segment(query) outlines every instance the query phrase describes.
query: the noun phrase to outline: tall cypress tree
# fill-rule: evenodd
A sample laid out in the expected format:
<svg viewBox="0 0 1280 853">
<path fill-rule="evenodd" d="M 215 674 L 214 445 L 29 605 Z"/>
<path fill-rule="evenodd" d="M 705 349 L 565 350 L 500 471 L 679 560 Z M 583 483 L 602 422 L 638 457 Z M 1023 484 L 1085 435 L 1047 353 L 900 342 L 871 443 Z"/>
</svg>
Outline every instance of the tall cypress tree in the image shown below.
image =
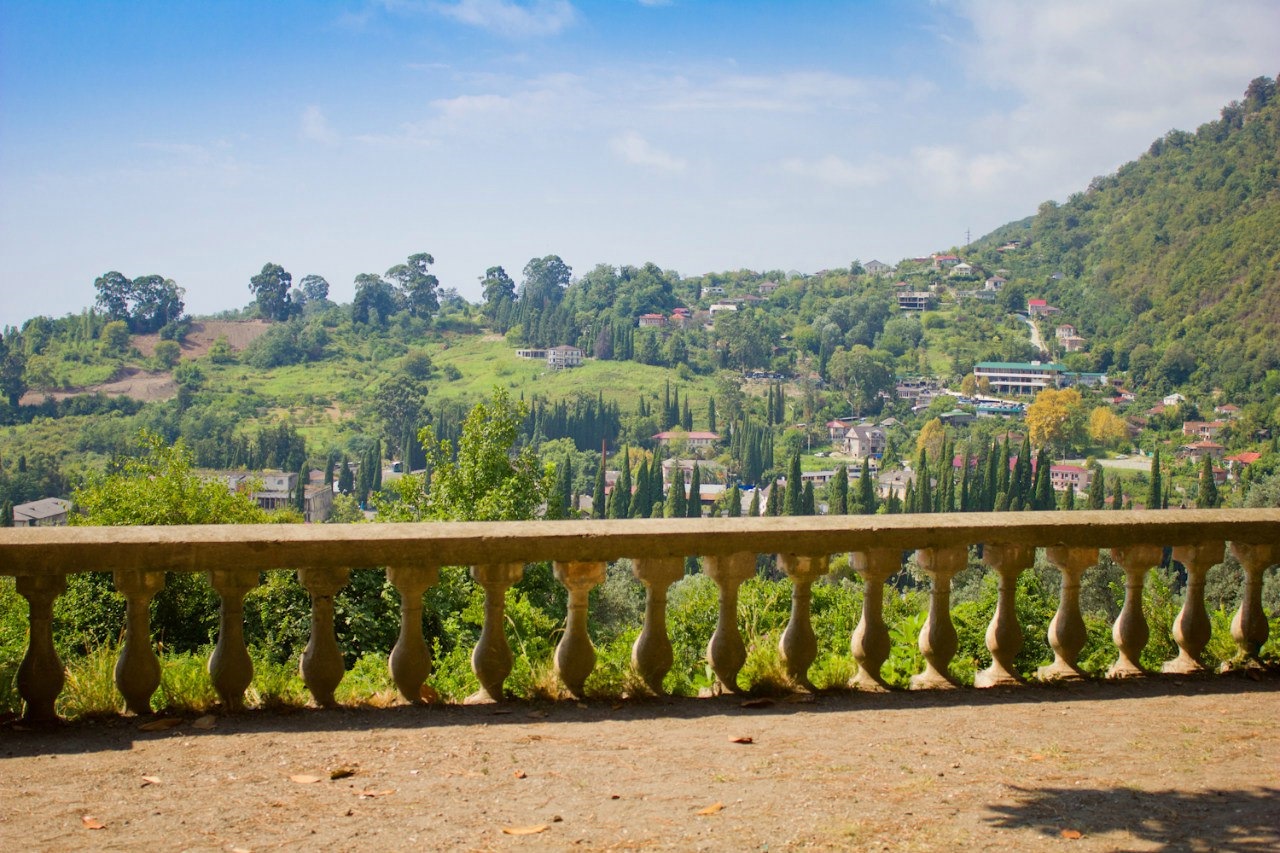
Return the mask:
<svg viewBox="0 0 1280 853">
<path fill-rule="evenodd" d="M 688 396 L 686 393 L 681 414 L 681 427 L 687 432 L 693 430 L 693 420 L 689 402 Z"/>
<path fill-rule="evenodd" d="M 309 484 L 309 476 L 307 466 L 304 461 L 297 474 L 297 487 L 295 493 L 295 505 L 299 512 L 305 512 L 305 497 L 307 485 Z"/>
<path fill-rule="evenodd" d="M 1100 510 L 1105 508 L 1105 477 L 1102 468 L 1095 463 L 1090 472 L 1090 481 L 1087 508 L 1091 510 Z"/>
<path fill-rule="evenodd" d="M 784 508 L 784 514 L 790 516 L 798 516 L 803 514 L 803 489 L 799 454 L 798 452 L 791 457 L 786 488 L 786 500 Z"/>
<path fill-rule="evenodd" d="M 736 482 L 730 489 L 728 493 L 726 512 L 726 517 L 741 517 L 742 513 L 741 500 L 741 491 Z"/>
<path fill-rule="evenodd" d="M 807 481 L 804 485 L 801 505 L 801 511 L 803 515 L 809 516 L 816 515 L 816 500 L 813 481 Z"/>
<path fill-rule="evenodd" d="M 700 466 L 695 462 L 692 472 L 686 509 L 686 515 L 690 518 L 700 518 L 702 515 L 701 492 L 701 475 Z"/>
<path fill-rule="evenodd" d="M 380 492 L 382 488 L 382 447 L 381 438 L 375 441 L 371 456 L 372 469 L 371 476 L 371 489 L 376 492 Z"/>
<path fill-rule="evenodd" d="M 1150 483 L 1145 505 L 1149 509 L 1161 509 L 1163 492 L 1162 477 L 1160 461 L 1160 451 L 1158 447 L 1153 454 Z"/>
<path fill-rule="evenodd" d="M 1123 496 L 1122 484 L 1118 473 L 1113 480 L 1113 501 L 1112 510 L 1123 510 L 1124 494 Z"/>
<path fill-rule="evenodd" d="M 760 499 L 760 488 L 757 487 L 753 489 L 753 496 L 748 509 L 748 517 L 759 517 L 761 512 Z"/>
<path fill-rule="evenodd" d="M 715 402 L 714 398 L 708 398 L 708 432 L 717 433 L 717 416 Z"/>
<path fill-rule="evenodd" d="M 859 480 L 858 499 L 859 510 L 861 514 L 875 514 L 878 501 L 874 483 L 870 471 L 869 458 L 864 458 Z"/>
<path fill-rule="evenodd" d="M 1034 509 L 1041 511 L 1052 510 L 1056 507 L 1052 489 L 1051 474 L 1051 461 L 1046 447 L 1041 449 L 1037 459 L 1035 475 L 1035 488 Z"/>
<path fill-rule="evenodd" d="M 927 450 L 922 447 L 918 456 L 916 470 L 917 474 L 915 492 L 915 512 L 928 513 L 933 510 L 932 490 L 930 480 L 931 478 Z"/>
<path fill-rule="evenodd" d="M 685 482 L 682 470 L 677 462 L 673 469 L 672 481 L 668 490 L 664 510 L 664 516 L 668 518 L 681 518 L 686 517 L 687 509 L 685 498 Z"/>
<path fill-rule="evenodd" d="M 595 481 L 593 492 L 592 518 L 601 519 L 605 517 L 606 508 L 606 473 L 605 469 L 606 461 L 602 453 Z"/>
<path fill-rule="evenodd" d="M 1061 507 L 1062 510 L 1070 511 L 1075 509 L 1075 497 L 1074 484 L 1069 483 L 1063 497 Z"/>
<path fill-rule="evenodd" d="M 1196 504 L 1197 508 L 1217 508 L 1219 501 L 1218 489 L 1213 473 L 1212 458 L 1207 454 L 1203 457 L 1198 485 Z"/>
<path fill-rule="evenodd" d="M 848 471 L 846 465 L 842 464 L 837 467 L 829 492 L 828 500 L 829 504 L 828 510 L 829 514 L 840 515 L 847 514 L 849 510 L 848 500 L 849 496 Z"/>
<path fill-rule="evenodd" d="M 649 468 L 647 459 L 642 458 L 640 466 L 637 470 L 635 491 L 632 497 L 630 511 L 631 517 L 642 518 L 648 517 L 652 507 L 649 489 Z"/>
<path fill-rule="evenodd" d="M 343 494 L 351 494 L 354 489 L 353 475 L 347 457 L 344 455 L 341 460 L 341 466 L 339 471 L 338 484 L 338 491 Z"/>
<path fill-rule="evenodd" d="M 902 511 L 909 514 L 916 512 L 917 501 L 915 496 L 914 481 L 909 479 L 906 484 L 905 493 L 902 503 Z"/>
<path fill-rule="evenodd" d="M 1006 500 L 1011 491 L 1011 455 L 1008 435 L 1006 434 L 997 462 L 996 495 L 1002 494 L 1006 495 Z"/>
<path fill-rule="evenodd" d="M 621 473 L 614 490 L 614 502 L 617 507 L 615 517 L 621 519 L 629 518 L 631 513 L 630 508 L 632 493 L 632 483 L 629 462 L 629 453 L 628 448 L 624 446 L 620 455 L 621 465 Z"/>
<path fill-rule="evenodd" d="M 766 501 L 765 516 L 774 517 L 780 515 L 780 508 L 781 502 L 779 496 L 781 487 L 775 477 L 769 486 L 769 493 Z"/>
</svg>

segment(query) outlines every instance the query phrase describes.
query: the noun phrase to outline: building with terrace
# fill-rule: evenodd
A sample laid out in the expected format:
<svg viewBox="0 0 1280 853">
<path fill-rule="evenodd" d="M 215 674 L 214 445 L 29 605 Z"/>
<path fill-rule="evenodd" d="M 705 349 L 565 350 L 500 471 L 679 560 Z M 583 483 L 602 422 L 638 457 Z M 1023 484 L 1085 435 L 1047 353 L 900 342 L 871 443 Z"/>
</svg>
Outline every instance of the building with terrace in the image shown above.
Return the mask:
<svg viewBox="0 0 1280 853">
<path fill-rule="evenodd" d="M 1033 395 L 1046 388 L 1056 388 L 1061 385 L 1065 368 L 1059 363 L 1031 361 L 1033 362 L 979 362 L 974 369 L 975 378 L 980 382 L 986 381 L 991 391 L 998 394 Z"/>
</svg>

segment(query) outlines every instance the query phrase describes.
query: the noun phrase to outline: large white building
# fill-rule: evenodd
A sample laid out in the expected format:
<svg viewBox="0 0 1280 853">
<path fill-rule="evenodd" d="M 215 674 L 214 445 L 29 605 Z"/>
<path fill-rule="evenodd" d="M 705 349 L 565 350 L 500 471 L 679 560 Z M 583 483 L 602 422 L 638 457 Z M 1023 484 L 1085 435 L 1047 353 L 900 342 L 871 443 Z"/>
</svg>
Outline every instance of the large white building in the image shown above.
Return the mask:
<svg viewBox="0 0 1280 853">
<path fill-rule="evenodd" d="M 1033 395 L 1046 388 L 1060 386 L 1065 369 L 1061 364 L 1034 362 L 981 362 L 974 366 L 974 376 L 979 381 L 986 380 L 992 393 Z"/>
</svg>

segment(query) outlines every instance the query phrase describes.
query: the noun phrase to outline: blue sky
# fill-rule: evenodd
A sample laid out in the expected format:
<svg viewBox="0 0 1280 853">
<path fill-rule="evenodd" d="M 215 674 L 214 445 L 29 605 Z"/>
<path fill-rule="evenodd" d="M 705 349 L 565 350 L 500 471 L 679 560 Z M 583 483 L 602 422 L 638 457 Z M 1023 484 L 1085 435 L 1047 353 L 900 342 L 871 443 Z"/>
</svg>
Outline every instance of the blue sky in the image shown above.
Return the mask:
<svg viewBox="0 0 1280 853">
<path fill-rule="evenodd" d="M 530 257 L 559 254 L 580 273 L 596 265 L 653 262 L 686 275 L 735 268 L 816 270 L 874 258 L 889 261 L 953 246 L 1065 196 L 1141 153 L 1157 135 L 1210 120 L 1256 76 L 1280 72 L 1280 6 L 1268 0 L 1038 0 L 936 0 L 932 2 L 697 2 L 693 0 L 333 0 L 329 2 L 0 2 L 0 325 L 77 310 L 93 302 L 92 280 L 106 270 L 166 275 L 186 288 L 189 311 L 210 312 L 246 304 L 248 278 L 268 260 L 329 279 L 335 299 L 350 299 L 355 274 L 384 271 L 413 252 L 432 252 L 441 282 L 476 300 L 483 270 L 501 263 L 516 279 Z"/>
</svg>

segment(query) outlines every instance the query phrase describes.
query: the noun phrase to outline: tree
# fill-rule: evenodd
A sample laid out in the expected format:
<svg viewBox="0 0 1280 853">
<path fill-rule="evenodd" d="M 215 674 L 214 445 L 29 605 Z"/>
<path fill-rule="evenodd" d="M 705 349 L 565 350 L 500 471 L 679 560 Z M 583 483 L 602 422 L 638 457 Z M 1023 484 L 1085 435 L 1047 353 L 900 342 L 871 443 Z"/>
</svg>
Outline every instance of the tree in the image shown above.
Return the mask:
<svg viewBox="0 0 1280 853">
<path fill-rule="evenodd" d="M 1090 441 L 1099 446 L 1112 447 L 1117 445 L 1128 438 L 1128 430 L 1126 422 L 1105 405 L 1093 409 L 1090 413 L 1088 423 L 1088 434 Z"/>
<path fill-rule="evenodd" d="M 152 274 L 131 280 L 117 271 L 110 271 L 97 278 L 93 284 L 98 293 L 94 304 L 110 319 L 125 322 L 131 331 L 138 333 L 154 332 L 181 317 L 184 307 L 183 298 L 184 292 L 173 280 Z"/>
<path fill-rule="evenodd" d="M 881 395 L 892 395 L 895 385 L 893 370 L 870 349 L 861 345 L 856 345 L 851 349 L 837 348 L 828 361 L 827 374 L 833 385 L 842 392 L 845 399 L 857 415 L 861 416 L 864 411 L 878 410 Z"/>
<path fill-rule="evenodd" d="M 606 458 L 602 455 L 597 469 L 593 492 L 593 501 L 591 513 L 592 518 L 601 519 L 606 518 Z"/>
<path fill-rule="evenodd" d="M 411 474 L 400 478 L 392 487 L 396 499 L 386 503 L 377 500 L 378 511 L 392 521 L 441 520 L 481 521 L 531 519 L 552 492 L 554 466 L 541 467 L 531 446 L 515 450 L 528 409 L 524 402 L 514 403 L 504 389 L 495 389 L 490 399 L 473 407 L 464 422 L 456 449 L 450 440 L 437 440 L 433 427 L 428 425 L 418 433 L 427 454 L 430 476 Z"/>
<path fill-rule="evenodd" d="M 877 510 L 877 495 L 870 471 L 869 458 L 864 458 L 859 481 L 859 494 L 858 501 L 860 514 L 874 514 Z"/>
<path fill-rule="evenodd" d="M 352 323 L 361 324 L 375 323 L 380 326 L 385 326 L 388 320 L 398 309 L 395 293 L 391 285 L 375 274 L 363 273 L 354 277 L 355 293 L 352 304 Z"/>
<path fill-rule="evenodd" d="M 941 458 L 943 446 L 947 438 L 946 429 L 939 418 L 933 418 L 924 424 L 917 438 L 917 452 L 926 451 L 931 458 L 937 459 Z"/>
<path fill-rule="evenodd" d="M 394 266 L 387 271 L 386 278 L 396 282 L 399 288 L 401 300 L 413 317 L 428 318 L 439 310 L 439 302 L 437 293 L 438 279 L 428 271 L 430 266 L 435 261 L 429 253 L 418 253 L 410 256 L 405 263 Z"/>
<path fill-rule="evenodd" d="M 797 453 L 792 455 L 790 462 L 786 486 L 785 501 L 782 511 L 783 515 L 794 516 L 803 515 L 803 490 L 800 457 Z"/>
<path fill-rule="evenodd" d="M 181 357 L 181 348 L 177 342 L 170 340 L 161 340 L 155 345 L 154 355 L 156 362 L 166 369 L 172 369 L 179 361 Z"/>
<path fill-rule="evenodd" d="M 510 314 L 516 298 L 516 284 L 501 266 L 487 268 L 485 276 L 481 279 L 483 300 L 482 314 L 500 332 L 506 332 L 510 322 Z"/>
<path fill-rule="evenodd" d="M 289 291 L 293 277 L 279 265 L 268 261 L 257 275 L 251 277 L 249 285 L 262 314 L 269 319 L 280 321 L 286 320 L 291 315 L 293 307 Z"/>
<path fill-rule="evenodd" d="M 310 274 L 303 277 L 299 283 L 300 289 L 308 301 L 317 302 L 328 298 L 330 286 L 326 279 L 319 275 Z"/>
<path fill-rule="evenodd" d="M 1151 470 L 1151 477 L 1146 502 L 1146 509 L 1162 509 L 1163 491 L 1160 452 L 1157 447 L 1153 455 Z"/>
<path fill-rule="evenodd" d="M 1088 501 L 1087 508 L 1091 510 L 1101 510 L 1105 508 L 1105 476 L 1102 467 L 1095 463 L 1090 472 L 1090 483 L 1088 493 Z"/>
<path fill-rule="evenodd" d="M 1031 442 L 1038 447 L 1048 446 L 1056 451 L 1064 451 L 1078 441 L 1082 403 L 1080 393 L 1074 388 L 1059 389 L 1046 388 L 1039 392 L 1026 411 L 1025 420 L 1028 427 Z"/>
<path fill-rule="evenodd" d="M 100 345 L 105 355 L 116 356 L 124 354 L 129 345 L 130 335 L 127 323 L 122 320 L 113 320 L 105 325 L 100 334 Z"/>
<path fill-rule="evenodd" d="M 1198 484 L 1196 503 L 1197 508 L 1217 508 L 1219 501 L 1219 494 L 1213 471 L 1212 457 L 1206 453 L 1202 460 Z"/>
<path fill-rule="evenodd" d="M 828 510 L 829 514 L 839 515 L 848 514 L 849 510 L 848 500 L 849 496 L 848 484 L 848 468 L 842 463 L 836 468 L 834 477 L 828 490 Z"/>
<path fill-rule="evenodd" d="M 689 487 L 689 496 L 686 502 L 686 515 L 690 518 L 702 518 L 701 489 L 701 473 L 700 466 L 695 462 L 692 471 Z"/>
<path fill-rule="evenodd" d="M 620 455 L 621 463 L 621 473 L 615 485 L 610 503 L 610 518 L 625 519 L 630 517 L 631 511 L 632 484 L 629 461 L 629 450 L 624 446 Z"/>
<path fill-rule="evenodd" d="M 16 409 L 22 396 L 28 387 L 25 375 L 26 369 L 26 356 L 21 333 L 11 332 L 8 338 L 0 337 L 0 391 L 8 401 L 10 407 Z"/>
</svg>

